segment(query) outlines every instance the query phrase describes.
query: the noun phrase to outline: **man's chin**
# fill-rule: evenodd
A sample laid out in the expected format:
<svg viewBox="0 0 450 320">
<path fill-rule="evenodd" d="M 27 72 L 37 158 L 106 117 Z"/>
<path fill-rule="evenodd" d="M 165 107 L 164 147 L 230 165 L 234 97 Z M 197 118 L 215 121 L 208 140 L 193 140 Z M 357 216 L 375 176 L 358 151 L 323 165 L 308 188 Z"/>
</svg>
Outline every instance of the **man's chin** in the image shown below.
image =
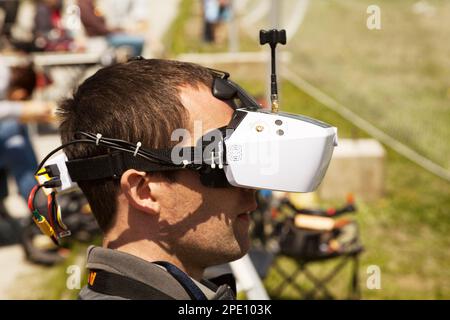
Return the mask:
<svg viewBox="0 0 450 320">
<path fill-rule="evenodd" d="M 210 253 L 210 257 L 214 257 L 214 260 L 210 260 L 208 264 L 210 266 L 214 265 L 218 265 L 228 263 L 239 259 L 243 257 L 249 250 L 250 246 L 250 242 L 249 240 L 244 243 L 237 243 L 236 241 L 236 246 L 232 248 L 228 247 L 227 250 L 223 250 L 227 247 L 223 245 L 222 250 L 219 250 Z"/>
<path fill-rule="evenodd" d="M 224 262 L 229 262 L 237 260 L 241 258 L 247 254 L 250 248 L 250 239 L 247 237 L 248 238 L 240 241 L 237 241 L 238 246 L 234 250 L 224 254 L 223 256 L 227 258 L 227 261 Z"/>
<path fill-rule="evenodd" d="M 229 262 L 237 260 L 241 258 L 247 254 L 249 250 L 249 246 L 248 248 L 247 246 L 245 250 L 243 250 L 231 260 Z"/>
</svg>

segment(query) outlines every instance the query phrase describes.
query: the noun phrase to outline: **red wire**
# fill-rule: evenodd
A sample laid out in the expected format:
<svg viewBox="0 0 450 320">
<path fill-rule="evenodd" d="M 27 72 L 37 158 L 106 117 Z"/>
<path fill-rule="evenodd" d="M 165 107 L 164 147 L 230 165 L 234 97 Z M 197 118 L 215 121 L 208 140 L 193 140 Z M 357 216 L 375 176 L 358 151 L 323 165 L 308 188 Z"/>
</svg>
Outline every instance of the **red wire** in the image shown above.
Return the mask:
<svg viewBox="0 0 450 320">
<path fill-rule="evenodd" d="M 39 185 L 35 185 L 30 192 L 30 193 L 28 197 L 28 206 L 31 211 L 35 211 L 34 204 L 34 199 L 39 188 L 43 186 Z M 51 213 L 51 210 L 54 204 L 53 199 L 51 195 L 49 195 L 47 199 L 47 202 L 48 216 L 50 220 L 52 227 L 54 227 L 53 224 L 53 217 Z M 52 241 L 57 245 L 59 245 L 57 237 L 51 236 Z"/>
<path fill-rule="evenodd" d="M 47 196 L 47 215 L 49 219 L 50 225 L 54 228 L 53 210 L 53 198 L 51 194 Z"/>
<path fill-rule="evenodd" d="M 30 210 L 30 211 L 34 211 L 35 207 L 34 209 L 33 201 L 35 197 L 37 191 L 39 187 L 39 185 L 35 185 L 30 192 L 28 199 L 28 206 Z"/>
<path fill-rule="evenodd" d="M 58 219 L 57 214 L 58 209 L 56 199 L 56 195 L 54 192 L 52 195 L 52 213 L 53 219 L 55 222 L 55 226 L 57 226 L 57 228 L 61 230 L 62 228 L 59 223 Z M 56 227 L 55 230 L 56 232 Z"/>
</svg>

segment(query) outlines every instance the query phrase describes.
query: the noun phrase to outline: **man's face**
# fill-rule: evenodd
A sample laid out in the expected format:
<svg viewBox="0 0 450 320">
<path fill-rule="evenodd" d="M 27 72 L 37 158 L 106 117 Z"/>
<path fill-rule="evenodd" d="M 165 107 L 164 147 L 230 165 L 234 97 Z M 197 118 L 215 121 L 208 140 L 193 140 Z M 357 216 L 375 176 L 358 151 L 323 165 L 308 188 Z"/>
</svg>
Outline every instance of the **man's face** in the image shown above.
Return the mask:
<svg viewBox="0 0 450 320">
<path fill-rule="evenodd" d="M 221 188 L 212 188 L 203 186 L 200 181 L 199 174 L 190 170 L 181 170 L 177 172 L 175 182 L 166 184 L 162 188 L 158 197 L 161 208 L 159 219 L 160 225 L 160 233 L 172 252 L 176 254 L 182 260 L 195 262 L 199 266 L 205 267 L 235 260 L 241 257 L 248 251 L 250 244 L 248 232 L 250 220 L 248 213 L 256 208 L 255 191 L 247 189 L 233 187 Z M 189 112 L 190 118 L 190 126 L 189 131 L 193 134 L 194 126 L 201 127 L 201 135 L 212 130 L 228 124 L 234 111 L 226 103 L 214 97 L 211 93 L 211 89 L 202 86 L 199 90 L 189 87 L 181 88 L 180 97 L 183 104 Z M 190 145 L 194 145 L 195 139 L 191 139 Z"/>
</svg>

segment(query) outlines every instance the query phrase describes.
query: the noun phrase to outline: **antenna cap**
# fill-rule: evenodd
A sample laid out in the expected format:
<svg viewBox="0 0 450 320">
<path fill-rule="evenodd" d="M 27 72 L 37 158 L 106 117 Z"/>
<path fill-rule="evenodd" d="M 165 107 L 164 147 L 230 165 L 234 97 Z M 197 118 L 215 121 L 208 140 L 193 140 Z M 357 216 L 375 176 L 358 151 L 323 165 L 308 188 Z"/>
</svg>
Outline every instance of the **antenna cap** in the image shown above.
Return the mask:
<svg viewBox="0 0 450 320">
<path fill-rule="evenodd" d="M 279 43 L 285 45 L 286 43 L 286 31 L 283 29 L 280 30 L 274 29 L 270 30 L 260 30 L 259 38 L 260 40 L 260 44 L 263 45 L 267 43 L 269 43 L 271 46 Z"/>
</svg>

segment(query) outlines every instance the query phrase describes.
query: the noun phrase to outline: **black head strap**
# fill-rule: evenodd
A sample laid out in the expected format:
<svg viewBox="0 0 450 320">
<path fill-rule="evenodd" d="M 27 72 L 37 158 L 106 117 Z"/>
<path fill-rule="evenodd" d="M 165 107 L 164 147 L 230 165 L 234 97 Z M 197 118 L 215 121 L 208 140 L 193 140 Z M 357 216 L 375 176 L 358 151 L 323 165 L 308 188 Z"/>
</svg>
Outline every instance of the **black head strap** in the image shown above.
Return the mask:
<svg viewBox="0 0 450 320">
<path fill-rule="evenodd" d="M 228 100 L 239 99 L 242 105 L 238 107 L 245 108 L 251 110 L 256 110 L 260 108 L 260 106 L 251 95 L 250 95 L 241 87 L 236 83 L 229 79 L 229 73 L 222 71 L 209 68 L 208 69 L 212 74 L 214 78 L 213 82 L 212 91 L 213 96 L 221 100 L 227 101 Z"/>
<path fill-rule="evenodd" d="M 114 152 L 104 155 L 83 159 L 76 159 L 67 161 L 66 163 L 69 174 L 73 182 L 111 178 L 119 179 L 125 170 L 134 169 L 141 171 L 150 172 L 172 171 L 182 169 L 184 165 L 179 165 L 161 164 L 149 161 L 146 159 L 132 154 L 119 151 L 114 151 Z M 192 168 L 194 167 L 190 164 L 185 167 Z"/>
</svg>

